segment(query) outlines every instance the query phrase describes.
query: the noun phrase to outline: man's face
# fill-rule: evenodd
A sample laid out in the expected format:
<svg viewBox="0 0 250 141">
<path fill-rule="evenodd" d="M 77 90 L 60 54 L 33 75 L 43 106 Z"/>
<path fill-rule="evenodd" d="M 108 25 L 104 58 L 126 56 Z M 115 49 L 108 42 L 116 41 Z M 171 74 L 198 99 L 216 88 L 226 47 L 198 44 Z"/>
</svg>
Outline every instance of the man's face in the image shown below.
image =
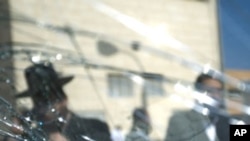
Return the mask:
<svg viewBox="0 0 250 141">
<path fill-rule="evenodd" d="M 62 99 L 58 101 L 54 101 L 50 103 L 46 102 L 48 103 L 42 102 L 37 102 L 35 105 L 34 109 L 37 115 L 35 116 L 37 116 L 37 120 L 46 121 L 54 120 L 58 118 L 59 116 L 63 116 L 65 113 L 66 108 L 67 110 L 67 101 L 66 99 Z"/>
<path fill-rule="evenodd" d="M 223 97 L 222 90 L 223 92 L 223 88 L 222 83 L 217 80 L 213 79 L 207 79 L 203 81 L 203 90 L 207 92 L 208 94 L 208 96 L 210 96 L 214 99 L 220 101 L 221 101 Z"/>
</svg>

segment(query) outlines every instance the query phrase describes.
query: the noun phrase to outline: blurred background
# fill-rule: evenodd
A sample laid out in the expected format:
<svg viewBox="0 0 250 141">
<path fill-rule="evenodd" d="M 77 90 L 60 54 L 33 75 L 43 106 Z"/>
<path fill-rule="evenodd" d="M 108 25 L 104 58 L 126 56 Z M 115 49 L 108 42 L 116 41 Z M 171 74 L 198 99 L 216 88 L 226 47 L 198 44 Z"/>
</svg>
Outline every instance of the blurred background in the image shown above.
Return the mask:
<svg viewBox="0 0 250 141">
<path fill-rule="evenodd" d="M 124 1 L 120 0 L 63 0 L 0 0 L 0 40 L 1 52 L 0 56 L 1 74 L 1 96 L 8 100 L 16 109 L 25 109 L 33 107 L 31 101 L 27 98 L 14 101 L 15 94 L 24 91 L 27 87 L 23 70 L 34 62 L 45 60 L 52 62 L 57 71 L 66 75 L 74 75 L 74 79 L 64 87 L 69 100 L 70 109 L 82 117 L 94 117 L 107 122 L 112 130 L 117 125 L 121 126 L 124 133 L 129 132 L 131 125 L 131 114 L 134 108 L 141 106 L 147 108 L 152 119 L 153 131 L 149 136 L 155 140 L 162 140 L 165 136 L 168 120 L 173 110 L 189 108 L 183 102 L 174 100 L 171 96 L 178 95 L 189 98 L 185 90 L 190 88 L 200 70 L 196 65 L 215 69 L 247 82 L 250 77 L 248 60 L 249 56 L 248 37 L 250 32 L 247 26 L 249 11 L 246 6 L 248 2 L 240 0 L 138 0 Z M 230 100 L 242 101 L 243 97 L 226 97 Z M 183 89 L 178 87 L 179 82 L 186 85 Z"/>
</svg>

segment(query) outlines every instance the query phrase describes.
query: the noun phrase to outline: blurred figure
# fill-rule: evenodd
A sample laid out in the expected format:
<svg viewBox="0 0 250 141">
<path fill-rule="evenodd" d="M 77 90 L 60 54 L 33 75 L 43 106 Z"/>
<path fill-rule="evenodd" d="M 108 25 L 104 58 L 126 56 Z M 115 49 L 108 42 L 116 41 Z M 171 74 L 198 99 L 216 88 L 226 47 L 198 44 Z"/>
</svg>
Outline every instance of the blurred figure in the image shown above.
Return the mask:
<svg viewBox="0 0 250 141">
<path fill-rule="evenodd" d="M 42 63 L 40 64 L 35 64 L 29 67 L 25 71 L 25 75 L 28 86 L 28 90 L 18 95 L 17 94 L 17 98 L 27 97 L 27 96 L 31 97 L 34 106 L 32 110 L 24 113 L 24 115 L 28 120 L 35 121 L 35 126 L 44 130 L 48 137 L 52 141 L 89 141 L 93 140 L 100 141 L 111 141 L 111 139 L 108 125 L 107 124 L 96 119 L 90 119 L 82 118 L 76 115 L 67 108 L 68 100 L 66 95 L 62 88 L 63 85 L 71 81 L 73 77 L 71 76 L 62 78 L 58 76 L 53 67 L 51 63 Z"/>
<path fill-rule="evenodd" d="M 200 74 L 197 78 L 195 83 L 195 87 L 199 94 L 205 94 L 215 100 L 217 104 L 215 105 L 204 104 L 199 102 L 199 99 L 197 99 L 196 104 L 205 107 L 209 109 L 209 115 L 204 115 L 194 110 L 176 111 L 171 118 L 170 118 L 166 135 L 165 141 L 188 141 L 192 140 L 203 141 L 229 141 L 229 118 L 224 116 L 220 116 L 216 111 L 225 107 L 223 97 L 223 84 L 220 80 L 206 74 Z"/>
<path fill-rule="evenodd" d="M 130 131 L 126 137 L 125 141 L 150 141 L 150 140 L 149 136 L 148 136 L 152 129 L 151 124 L 150 118 L 146 109 L 142 108 L 138 108 L 133 111 L 133 120 L 132 127 Z"/>
<path fill-rule="evenodd" d="M 124 141 L 125 138 L 122 131 L 122 127 L 120 125 L 116 125 L 114 129 L 111 134 L 112 140 L 113 141 Z"/>
<path fill-rule="evenodd" d="M 242 109 L 244 109 L 244 105 L 246 105 L 246 103 L 244 97 L 246 94 L 239 90 L 235 88 L 232 88 L 228 90 L 229 94 L 228 97 L 229 99 L 227 103 L 228 103 L 229 107 L 227 108 L 228 110 L 230 115 L 232 115 L 232 117 L 239 120 L 243 124 L 250 124 L 250 116 L 243 112 Z"/>
</svg>

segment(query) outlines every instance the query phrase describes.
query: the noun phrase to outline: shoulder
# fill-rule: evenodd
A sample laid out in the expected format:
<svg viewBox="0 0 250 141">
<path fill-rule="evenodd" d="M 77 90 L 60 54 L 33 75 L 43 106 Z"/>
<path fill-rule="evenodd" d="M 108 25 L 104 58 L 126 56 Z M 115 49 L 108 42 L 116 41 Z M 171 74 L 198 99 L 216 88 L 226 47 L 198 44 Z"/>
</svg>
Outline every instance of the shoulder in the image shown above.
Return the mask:
<svg viewBox="0 0 250 141">
<path fill-rule="evenodd" d="M 174 112 L 170 119 L 171 120 L 181 120 L 188 121 L 186 120 L 191 121 L 202 120 L 206 119 L 206 116 L 202 115 L 203 114 L 196 112 L 198 111 L 192 110 L 178 110 Z"/>
<path fill-rule="evenodd" d="M 171 117 L 171 119 L 175 119 L 184 118 L 190 117 L 188 116 L 195 114 L 190 110 L 178 110 L 174 111 Z"/>
<path fill-rule="evenodd" d="M 109 141 L 111 140 L 110 137 L 109 127 L 108 124 L 98 119 L 88 118 L 86 118 L 80 117 L 76 115 L 72 115 L 71 120 L 71 129 L 74 130 L 78 129 L 79 132 L 86 132 L 83 134 L 87 135 L 92 138 L 98 141 L 100 140 L 105 141 Z"/>
<path fill-rule="evenodd" d="M 193 131 L 191 130 L 190 129 L 190 124 L 194 123 L 196 122 L 192 116 L 195 114 L 192 110 L 177 110 L 179 111 L 174 111 L 174 112 L 170 119 L 168 123 L 167 132 L 164 141 L 174 141 L 181 140 L 185 135 L 183 134 L 188 134 Z"/>
<path fill-rule="evenodd" d="M 109 127 L 107 123 L 98 119 L 90 118 L 86 118 L 80 117 L 76 115 L 73 114 L 72 117 L 72 121 L 73 121 L 78 124 L 83 124 L 85 128 L 92 129 L 92 128 L 96 130 L 105 131 L 109 132 L 107 131 L 109 131 Z"/>
<path fill-rule="evenodd" d="M 184 111 L 175 111 L 169 120 L 168 125 L 168 129 L 166 129 L 170 132 L 175 132 L 174 135 L 176 132 L 176 130 L 183 132 L 190 130 L 189 127 L 193 126 L 194 125 L 198 124 L 204 121 L 205 123 L 206 119 L 203 115 L 202 115 L 196 112 L 197 111 L 190 110 L 186 110 Z"/>
<path fill-rule="evenodd" d="M 85 120 L 85 123 L 86 121 L 89 125 L 90 124 L 96 127 L 100 127 L 107 128 L 108 126 L 109 125 L 105 122 L 98 119 L 87 118 L 83 120 Z"/>
</svg>

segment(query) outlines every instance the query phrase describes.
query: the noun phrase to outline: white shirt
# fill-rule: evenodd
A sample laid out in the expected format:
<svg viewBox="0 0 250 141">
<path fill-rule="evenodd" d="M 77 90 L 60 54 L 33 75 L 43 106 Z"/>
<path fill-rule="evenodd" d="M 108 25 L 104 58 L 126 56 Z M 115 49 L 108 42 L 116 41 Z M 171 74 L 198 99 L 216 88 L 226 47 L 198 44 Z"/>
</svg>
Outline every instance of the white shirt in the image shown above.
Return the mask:
<svg viewBox="0 0 250 141">
<path fill-rule="evenodd" d="M 206 132 L 205 130 L 207 137 L 208 135 L 209 140 L 212 141 L 216 141 L 216 128 L 214 124 L 212 123 L 206 128 Z"/>
<path fill-rule="evenodd" d="M 122 131 L 116 129 L 112 131 L 111 135 L 112 141 L 124 141 L 125 138 L 122 132 Z"/>
</svg>

